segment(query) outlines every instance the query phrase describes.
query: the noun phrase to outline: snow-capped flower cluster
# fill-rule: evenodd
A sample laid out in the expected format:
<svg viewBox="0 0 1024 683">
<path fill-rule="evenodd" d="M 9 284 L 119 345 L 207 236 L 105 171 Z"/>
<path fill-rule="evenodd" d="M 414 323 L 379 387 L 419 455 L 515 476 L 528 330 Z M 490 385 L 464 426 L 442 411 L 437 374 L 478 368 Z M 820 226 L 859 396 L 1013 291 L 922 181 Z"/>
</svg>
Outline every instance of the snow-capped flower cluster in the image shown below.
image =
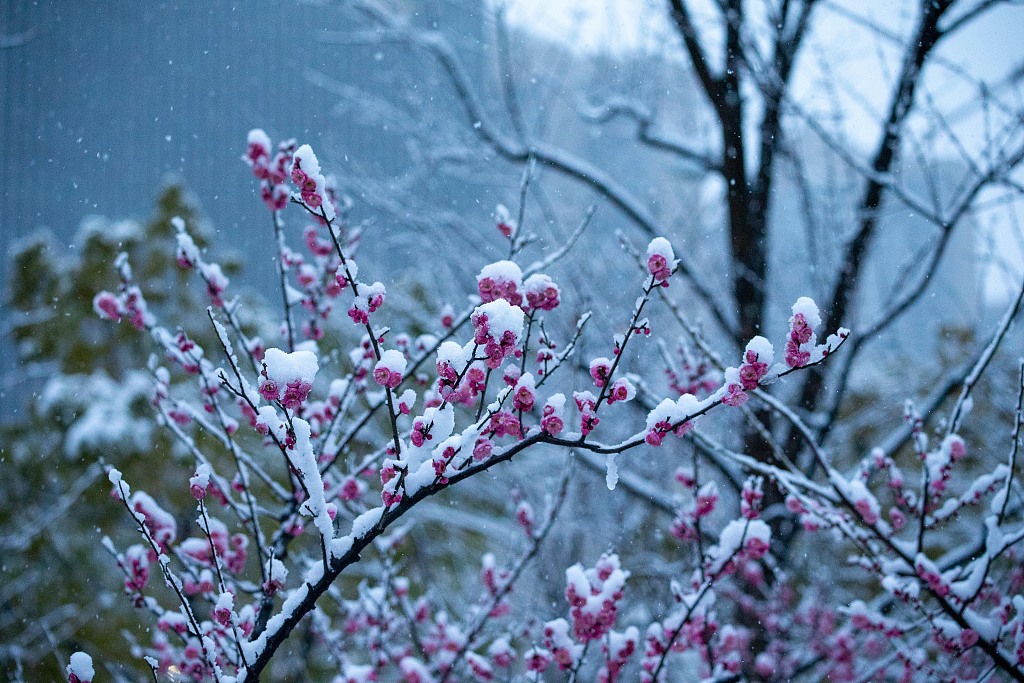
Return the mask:
<svg viewBox="0 0 1024 683">
<path fill-rule="evenodd" d="M 683 436 L 694 427 L 692 419 L 707 403 L 699 401 L 693 396 L 689 394 L 684 394 L 674 401 L 667 398 L 647 414 L 645 437 L 646 444 L 653 446 L 660 446 L 665 436 L 670 432 L 679 437 Z"/>
<path fill-rule="evenodd" d="M 254 176 L 260 180 L 261 197 L 270 211 L 280 211 L 286 207 L 289 196 L 286 184 L 289 176 L 296 145 L 295 141 L 291 140 L 282 142 L 272 159 L 272 144 L 268 135 L 262 129 L 254 129 L 249 132 L 247 140 L 247 150 L 243 160 L 252 167 Z"/>
<path fill-rule="evenodd" d="M 472 315 L 472 322 L 474 329 L 474 341 L 481 349 L 485 357 L 487 368 L 496 369 L 508 356 L 517 354 L 519 341 L 523 331 L 524 315 L 523 310 L 503 299 L 496 299 L 478 307 Z"/>
<path fill-rule="evenodd" d="M 668 288 L 668 280 L 678 263 L 671 245 L 664 237 L 657 237 L 650 242 L 647 249 L 647 269 L 656 283 Z"/>
<path fill-rule="evenodd" d="M 792 315 L 790 319 L 790 330 L 786 346 L 786 364 L 790 367 L 801 367 L 809 363 L 811 359 L 812 352 L 816 344 L 816 337 L 814 330 L 822 323 L 817 305 L 810 298 L 802 297 L 792 306 Z"/>
<path fill-rule="evenodd" d="M 564 394 L 558 393 L 550 396 L 543 408 L 541 422 L 541 429 L 554 437 L 563 431 L 565 425 L 564 418 L 564 409 L 566 398 Z"/>
<path fill-rule="evenodd" d="M 518 411 L 525 412 L 529 412 L 533 410 L 536 398 L 536 389 L 534 379 L 531 373 L 526 373 L 517 380 L 514 386 L 512 396 L 513 407 Z"/>
<path fill-rule="evenodd" d="M 756 389 L 769 370 L 774 358 L 773 348 L 769 341 L 763 337 L 757 336 L 748 342 L 743 358 L 743 362 L 739 368 L 729 368 L 724 372 L 726 393 L 722 400 L 724 404 L 733 407 L 738 407 L 744 404 L 748 397 L 745 392 Z"/>
<path fill-rule="evenodd" d="M 290 172 L 290 179 L 299 192 L 300 199 L 307 207 L 315 213 L 320 213 L 328 222 L 335 217 L 335 210 L 333 204 L 328 199 L 328 191 L 326 178 L 321 174 L 319 162 L 312 149 L 309 145 L 302 145 L 295 151 Z"/>
<path fill-rule="evenodd" d="M 402 352 L 392 349 L 382 352 L 380 357 L 375 366 L 373 373 L 374 380 L 377 384 L 391 389 L 395 389 L 401 384 L 407 365 L 407 360 Z"/>
<path fill-rule="evenodd" d="M 495 209 L 494 215 L 498 231 L 506 238 L 511 238 L 516 229 L 517 223 L 512 217 L 510 212 L 504 204 L 498 204 Z"/>
<path fill-rule="evenodd" d="M 617 554 L 606 555 L 601 557 L 592 569 L 585 569 L 579 564 L 574 565 L 566 570 L 566 601 L 570 604 L 573 632 L 575 639 L 582 643 L 601 639 L 613 626 L 617 617 L 618 605 L 624 594 L 625 583 L 631 573 L 622 569 Z"/>
<path fill-rule="evenodd" d="M 544 274 L 535 274 L 528 277 L 523 285 L 526 299 L 525 311 L 538 310 L 549 311 L 553 310 L 559 305 L 561 293 L 559 288 L 550 277 Z"/>
<path fill-rule="evenodd" d="M 352 322 L 359 325 L 369 325 L 369 315 L 374 313 L 383 305 L 386 294 L 386 287 L 381 282 L 375 282 L 369 285 L 359 283 L 359 293 L 354 296 L 348 315 Z"/>
<path fill-rule="evenodd" d="M 259 393 L 266 401 L 280 401 L 284 407 L 294 410 L 298 409 L 307 399 L 319 368 L 316 355 L 310 351 L 304 350 L 287 353 L 275 348 L 269 348 L 264 354 L 262 371 L 259 386 Z"/>
<path fill-rule="evenodd" d="M 520 306 L 523 302 L 523 287 L 522 272 L 519 266 L 511 261 L 499 261 L 485 266 L 477 276 L 477 287 L 482 302 L 486 304 L 498 300 L 504 300 L 513 306 Z"/>
<path fill-rule="evenodd" d="M 141 331 L 152 325 L 154 321 L 140 289 L 133 285 L 128 285 L 121 288 L 117 294 L 106 291 L 102 291 L 95 295 L 93 302 L 94 310 L 100 317 L 117 323 L 122 319 L 127 319 L 134 328 Z"/>
<path fill-rule="evenodd" d="M 593 359 L 590 363 L 590 374 L 596 387 L 603 388 L 608 382 L 611 376 L 613 363 L 610 359 L 603 357 Z"/>
</svg>

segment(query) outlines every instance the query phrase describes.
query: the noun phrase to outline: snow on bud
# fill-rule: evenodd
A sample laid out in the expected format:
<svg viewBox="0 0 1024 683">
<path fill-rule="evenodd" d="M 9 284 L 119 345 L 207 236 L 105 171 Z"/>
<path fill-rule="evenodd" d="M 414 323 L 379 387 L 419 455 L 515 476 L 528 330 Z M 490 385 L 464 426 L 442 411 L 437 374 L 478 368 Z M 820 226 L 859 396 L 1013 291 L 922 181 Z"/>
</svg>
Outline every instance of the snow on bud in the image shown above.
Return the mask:
<svg viewBox="0 0 1024 683">
<path fill-rule="evenodd" d="M 194 474 L 190 479 L 190 494 L 197 500 L 201 500 L 205 498 L 210 483 L 211 469 L 207 463 L 202 463 L 197 466 Z"/>
<path fill-rule="evenodd" d="M 534 274 L 525 281 L 524 288 L 527 303 L 526 310 L 552 310 L 560 304 L 560 290 L 550 277 L 544 274 Z"/>
<path fill-rule="evenodd" d="M 523 301 L 522 294 L 519 290 L 523 287 L 522 272 L 519 266 L 511 261 L 503 260 L 485 266 L 477 276 L 478 291 L 482 301 L 487 303 L 502 299 L 515 306 L 519 306 Z"/>
<path fill-rule="evenodd" d="M 415 405 L 416 399 L 417 397 L 415 391 L 411 389 L 406 389 L 397 400 L 397 406 L 399 414 L 408 415 Z"/>
<path fill-rule="evenodd" d="M 794 317 L 798 315 L 802 316 L 807 325 L 813 330 L 822 324 L 819 309 L 816 303 L 810 297 L 800 297 L 793 305 L 791 310 Z"/>
<path fill-rule="evenodd" d="M 559 434 L 564 428 L 564 407 L 566 399 L 565 395 L 560 392 L 551 396 L 543 408 L 541 422 L 541 429 L 545 432 L 553 436 Z"/>
<path fill-rule="evenodd" d="M 318 160 L 311 148 L 307 143 L 297 149 L 294 156 L 290 177 L 297 189 L 304 204 L 315 213 L 323 212 L 327 220 L 333 220 L 335 214 L 333 205 L 327 200 L 326 187 L 326 180 L 322 174 Z"/>
<path fill-rule="evenodd" d="M 724 376 L 725 390 L 721 400 L 723 404 L 732 407 L 739 407 L 746 403 L 749 397 L 743 389 L 744 385 L 740 372 L 737 368 L 730 367 L 726 369 Z"/>
<path fill-rule="evenodd" d="M 472 321 L 475 331 L 474 342 L 484 348 L 487 368 L 496 369 L 507 356 L 514 354 L 523 330 L 524 316 L 523 310 L 503 299 L 497 299 L 477 307 L 472 316 Z"/>
<path fill-rule="evenodd" d="M 448 329 L 453 328 L 455 317 L 455 313 L 453 307 L 449 304 L 445 304 L 440 311 L 440 322 L 443 328 Z"/>
<path fill-rule="evenodd" d="M 185 223 L 178 217 L 174 217 L 171 222 L 176 221 L 175 226 L 177 230 L 176 237 L 177 248 L 176 249 L 176 259 L 179 266 L 184 269 L 188 269 L 194 267 L 199 260 L 199 250 L 192 238 L 185 230 Z"/>
<path fill-rule="evenodd" d="M 774 359 L 774 351 L 770 342 L 762 336 L 756 336 L 748 342 L 744 353 L 743 362 L 739 370 L 739 380 L 743 389 L 749 391 L 757 388 L 760 381 L 767 373 Z"/>
<path fill-rule="evenodd" d="M 715 561 L 713 565 L 716 572 L 724 567 L 735 554 L 742 554 L 746 560 L 757 560 L 764 556 L 770 547 L 771 529 L 763 520 L 757 519 L 753 520 L 739 519 L 730 522 L 723 530 L 720 536 L 718 545 L 709 553 L 714 557 Z"/>
<path fill-rule="evenodd" d="M 581 432 L 583 436 L 588 435 L 599 424 L 600 419 L 595 412 L 597 398 L 591 392 L 587 391 L 582 392 L 574 392 L 573 396 L 578 409 L 581 414 Z"/>
<path fill-rule="evenodd" d="M 623 596 L 623 591 L 630 572 L 621 569 L 617 555 L 602 555 L 593 569 L 584 570 L 580 563 L 566 569 L 566 584 L 565 598 L 570 606 L 573 623 L 573 634 L 578 641 L 585 642 L 601 639 L 613 626 L 617 615 L 617 603 Z M 545 646 L 564 647 L 565 640 L 561 636 L 561 629 L 550 621 L 545 627 Z M 553 627 L 550 635 L 548 631 L 549 625 Z"/>
<path fill-rule="evenodd" d="M 284 587 L 288 573 L 286 566 L 276 558 L 270 558 L 266 564 L 266 574 L 267 578 L 263 585 L 263 590 L 269 594 L 273 594 Z"/>
<path fill-rule="evenodd" d="M 633 399 L 636 394 L 635 386 L 627 379 L 622 378 L 615 381 L 608 394 L 607 401 L 609 405 L 618 402 L 627 402 Z"/>
<path fill-rule="evenodd" d="M 951 434 L 944 439 L 942 446 L 943 451 L 948 454 L 949 463 L 955 463 L 962 459 L 966 454 L 966 446 L 964 440 L 959 435 Z"/>
<path fill-rule="evenodd" d="M 610 631 L 603 649 L 606 654 L 606 662 L 597 675 L 600 683 L 612 683 L 619 680 L 619 675 L 639 646 L 639 630 L 634 626 L 630 626 L 624 632 Z"/>
<path fill-rule="evenodd" d="M 674 252 L 668 240 L 662 237 L 657 237 L 649 243 L 647 251 L 647 267 L 655 282 L 667 287 L 668 279 L 678 263 L 674 256 Z"/>
<path fill-rule="evenodd" d="M 77 651 L 71 655 L 66 671 L 69 679 L 69 683 L 91 683 L 95 675 L 95 671 L 91 656 L 81 651 Z"/>
<path fill-rule="evenodd" d="M 407 365 L 406 357 L 400 352 L 392 349 L 383 352 L 380 359 L 376 364 L 373 373 L 373 377 L 376 383 L 384 387 L 392 389 L 397 388 L 402 381 Z"/>
<path fill-rule="evenodd" d="M 575 667 L 578 660 L 582 655 L 582 647 L 576 644 L 569 633 L 570 627 L 566 619 L 560 618 L 548 622 L 544 625 L 543 636 L 543 641 L 553 657 L 560 670 L 567 670 Z"/>
<path fill-rule="evenodd" d="M 745 480 L 741 495 L 741 512 L 742 516 L 748 519 L 756 519 L 759 514 L 760 506 L 763 495 L 763 479 L 760 477 L 750 477 Z"/>
<path fill-rule="evenodd" d="M 527 671 L 531 672 L 542 673 L 546 671 L 550 665 L 552 660 L 552 655 L 548 650 L 541 648 L 533 647 L 524 654 L 524 658 Z"/>
<path fill-rule="evenodd" d="M 516 383 L 513 393 L 513 407 L 517 410 L 527 412 L 532 411 L 536 397 L 535 381 L 531 373 L 527 373 L 520 377 Z"/>
<path fill-rule="evenodd" d="M 99 317 L 103 319 L 115 322 L 119 322 L 123 313 L 122 307 L 116 295 L 106 291 L 101 291 L 93 298 L 93 306 L 94 310 Z"/>
<path fill-rule="evenodd" d="M 261 160 L 265 166 L 269 158 L 272 143 L 268 135 L 261 129 L 251 129 L 247 136 L 247 152 L 244 158 L 250 165 L 257 165 Z"/>
<path fill-rule="evenodd" d="M 218 624 L 225 627 L 229 626 L 231 622 L 231 618 L 233 610 L 233 601 L 234 597 L 230 592 L 225 592 L 220 594 L 214 608 L 214 617 Z"/>
<path fill-rule="evenodd" d="M 869 491 L 862 480 L 856 478 L 847 483 L 847 492 L 856 510 L 866 524 L 874 526 L 879 520 L 880 508 L 877 500 L 873 494 Z"/>
<path fill-rule="evenodd" d="M 141 514 L 152 537 L 161 547 L 165 547 L 173 543 L 176 537 L 177 524 L 173 516 L 160 507 L 154 499 L 140 490 L 132 495 L 129 502 L 130 506 L 136 513 Z"/>
<path fill-rule="evenodd" d="M 696 495 L 694 514 L 697 518 L 705 517 L 713 512 L 717 504 L 719 497 L 718 488 L 714 481 L 710 481 L 701 486 Z"/>
<path fill-rule="evenodd" d="M 506 668 L 510 667 L 515 658 L 515 652 L 512 648 L 507 638 L 496 638 L 487 649 L 487 653 L 496 666 L 502 668 Z"/>
<path fill-rule="evenodd" d="M 407 656 L 399 661 L 399 668 L 406 683 L 435 683 L 435 679 L 430 673 L 429 668 L 419 660 L 411 656 Z"/>
<path fill-rule="evenodd" d="M 337 407 L 340 406 L 342 399 L 346 394 L 349 387 L 348 380 L 344 379 L 335 379 L 330 382 L 328 393 L 328 400 L 333 407 Z"/>
<path fill-rule="evenodd" d="M 360 294 L 354 297 L 348 315 L 354 324 L 369 325 L 369 314 L 373 313 L 383 305 L 386 295 L 386 288 L 381 282 L 374 282 L 371 286 L 361 282 L 358 286 Z"/>
<path fill-rule="evenodd" d="M 813 300 L 807 297 L 800 297 L 792 307 L 792 315 L 789 321 L 790 330 L 786 346 L 785 362 L 790 367 L 802 367 L 811 361 L 811 354 L 814 349 L 817 341 L 813 330 L 821 324 L 819 309 Z"/>
<path fill-rule="evenodd" d="M 646 421 L 645 441 L 652 446 L 660 446 L 665 436 L 670 432 L 674 432 L 677 436 L 681 437 L 692 428 L 693 424 L 689 421 L 681 422 L 688 416 L 690 408 L 696 405 L 694 398 L 688 394 L 680 397 L 677 402 L 667 398 L 649 412 Z"/>
<path fill-rule="evenodd" d="M 438 349 L 436 367 L 443 396 L 446 387 L 449 391 L 454 388 L 459 376 L 465 369 L 471 356 L 469 350 L 452 341 L 444 341 Z"/>
<path fill-rule="evenodd" d="M 113 487 L 112 496 L 120 500 L 131 496 L 131 492 L 130 487 L 127 482 L 124 482 L 120 471 L 115 468 L 110 468 L 107 473 L 108 479 Z"/>
<path fill-rule="evenodd" d="M 150 565 L 149 553 L 150 549 L 139 544 L 129 546 L 123 555 L 123 568 L 127 571 L 124 585 L 126 593 L 135 597 L 137 602 L 142 601 L 141 593 L 145 588 L 148 582 Z"/>
<path fill-rule="evenodd" d="M 481 437 L 477 439 L 473 449 L 473 457 L 475 461 L 481 461 L 485 460 L 491 456 L 493 449 L 493 445 L 489 439 Z"/>
<path fill-rule="evenodd" d="M 287 353 L 276 348 L 266 349 L 263 361 L 264 368 L 259 385 L 259 393 L 265 400 L 272 401 L 280 400 L 286 408 L 297 409 L 307 398 L 315 376 L 319 368 L 316 355 L 310 351 L 303 350 Z"/>
<path fill-rule="evenodd" d="M 510 387 L 515 387 L 519 380 L 521 375 L 521 371 L 519 367 L 513 364 L 509 364 L 504 370 L 503 375 L 503 380 L 506 385 Z"/>
<path fill-rule="evenodd" d="M 200 263 L 200 270 L 207 286 L 207 291 L 213 304 L 218 307 L 223 305 L 223 301 L 221 295 L 227 288 L 229 284 L 229 280 L 217 263 Z"/>
<path fill-rule="evenodd" d="M 493 680 L 494 676 L 494 672 L 492 667 L 484 657 L 473 652 L 466 653 L 466 662 L 470 669 L 476 681 L 480 681 L 484 682 Z"/>
<path fill-rule="evenodd" d="M 497 228 L 502 235 L 507 238 L 511 238 L 512 234 L 515 232 L 516 222 L 512 217 L 508 208 L 502 204 L 498 204 L 495 209 L 494 216 Z"/>
<path fill-rule="evenodd" d="M 602 389 L 607 383 L 610 378 L 612 369 L 612 361 L 604 356 L 591 360 L 590 367 L 590 374 L 593 379 L 595 386 Z"/>
</svg>

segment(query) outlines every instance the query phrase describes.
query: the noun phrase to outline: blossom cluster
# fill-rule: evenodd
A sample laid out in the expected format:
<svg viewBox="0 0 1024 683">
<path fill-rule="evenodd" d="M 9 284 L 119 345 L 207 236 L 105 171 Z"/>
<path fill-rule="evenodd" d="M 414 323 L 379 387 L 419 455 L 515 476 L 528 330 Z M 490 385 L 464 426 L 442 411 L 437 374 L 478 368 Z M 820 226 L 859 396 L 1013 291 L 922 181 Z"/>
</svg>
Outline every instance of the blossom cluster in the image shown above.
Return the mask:
<svg viewBox="0 0 1024 683">
<path fill-rule="evenodd" d="M 647 316 L 680 267 L 671 243 L 659 236 L 648 244 L 637 301 L 618 332 L 599 336 L 586 358 L 574 358 L 588 315 L 563 340 L 555 331 L 564 293 L 552 276 L 515 263 L 518 227 L 506 210 L 498 215 L 498 231 L 513 241 L 512 257 L 481 266 L 468 307 L 431 303 L 436 329 L 416 334 L 390 329 L 396 292 L 359 279 L 358 234 L 342 225 L 344 199 L 335 196 L 311 148 L 288 141 L 273 149 L 264 132 L 251 132 L 246 156 L 275 221 L 284 309 L 278 335 L 262 339 L 244 334 L 222 272 L 178 225 L 177 261 L 209 294 L 217 348 L 207 348 L 151 313 L 125 259 L 118 259 L 119 288 L 96 296 L 97 315 L 144 330 L 153 341 L 151 409 L 191 461 L 182 488 L 196 508 L 187 532 L 154 493 L 132 492 L 116 468 L 108 471 L 113 493 L 143 538 L 121 551 L 108 541 L 131 602 L 153 614 L 152 641 L 139 649 L 154 672 L 229 683 L 256 681 L 299 623 L 337 666 L 337 681 L 538 681 L 559 670 L 578 680 L 663 682 L 691 672 L 703 678 L 786 677 L 804 669 L 838 681 L 869 675 L 863 653 L 893 653 L 878 671 L 893 677 L 926 678 L 944 664 L 969 672 L 986 663 L 1010 672 L 1024 665 L 1024 572 L 994 571 L 1014 561 L 1024 532 L 1008 523 L 1013 465 L 1000 465 L 959 491 L 952 473 L 971 459 L 966 439 L 951 429 L 931 446 L 922 422 L 911 429 L 920 478 L 911 483 L 895 452 L 873 451 L 851 472 L 838 471 L 801 417 L 770 392 L 776 380 L 817 366 L 841 347 L 850 334 L 841 328 L 818 344 L 819 312 L 805 297 L 794 304 L 781 363 L 766 336 L 737 342 L 738 367 L 689 350 L 685 370 L 671 374 L 664 399 L 631 352 L 663 327 Z M 565 570 L 564 608 L 540 616 L 517 614 L 516 587 L 553 526 L 570 477 L 540 516 L 517 491 L 507 512 L 521 552 L 482 554 L 478 597 L 454 612 L 402 561 L 411 527 L 397 521 L 430 496 L 457 495 L 452 486 L 514 459 L 558 448 L 606 456 L 606 482 L 611 489 L 625 476 L 633 493 L 644 485 L 618 469 L 628 454 L 647 453 L 663 469 L 652 490 L 663 495 L 674 576 L 662 586 L 668 608 L 630 610 L 628 556 L 613 552 L 577 561 Z M 780 566 L 797 532 L 825 536 L 853 551 L 853 567 L 874 577 L 887 603 L 854 601 L 837 609 L 819 606 Z M 736 409 L 757 400 L 805 437 L 813 467 L 793 464 L 783 443 L 768 457 L 714 442 L 701 425 L 709 413 L 760 419 Z M 988 498 L 983 547 L 968 558 L 949 562 L 927 541 Z M 305 222 L 300 249 L 291 249 L 283 214 L 290 204 Z M 68 668 L 68 680 L 91 681 L 92 662 L 80 652 Z M 152 590 L 158 573 L 173 595 L 169 606 Z M 338 580 L 357 565 L 374 568 L 355 581 Z M 351 322 L 331 329 L 339 305 Z M 690 467 L 668 458 L 691 452 Z M 911 642 L 935 644 L 923 657 Z"/>
</svg>

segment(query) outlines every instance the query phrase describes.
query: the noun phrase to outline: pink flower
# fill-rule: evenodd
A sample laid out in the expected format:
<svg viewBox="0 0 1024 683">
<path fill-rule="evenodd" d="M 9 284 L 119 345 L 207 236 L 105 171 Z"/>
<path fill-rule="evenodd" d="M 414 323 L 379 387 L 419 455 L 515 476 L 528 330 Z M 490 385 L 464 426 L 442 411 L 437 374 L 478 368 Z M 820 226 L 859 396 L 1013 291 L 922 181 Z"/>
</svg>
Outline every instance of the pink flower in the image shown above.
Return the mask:
<svg viewBox="0 0 1024 683">
<path fill-rule="evenodd" d="M 493 447 L 489 439 L 484 438 L 478 438 L 474 446 L 473 455 L 474 460 L 478 461 L 483 461 L 490 457 L 493 450 Z"/>
<path fill-rule="evenodd" d="M 401 374 L 385 367 L 378 367 L 373 371 L 373 377 L 376 383 L 382 386 L 393 389 L 399 386 L 403 379 Z"/>
<path fill-rule="evenodd" d="M 363 487 L 358 480 L 349 475 L 343 482 L 340 488 L 339 495 L 341 500 L 349 502 L 357 500 L 362 496 Z"/>
<path fill-rule="evenodd" d="M 535 402 L 535 396 L 531 386 L 524 385 L 520 385 L 515 391 L 513 395 L 513 405 L 515 409 L 525 412 L 532 410 Z"/>
<path fill-rule="evenodd" d="M 602 389 L 607 383 L 610 378 L 612 365 L 612 361 L 607 358 L 602 357 L 591 360 L 590 367 L 590 374 L 594 381 L 595 386 Z"/>
<path fill-rule="evenodd" d="M 743 390 L 741 384 L 729 384 L 727 387 L 727 392 L 725 396 L 722 400 L 722 403 L 731 407 L 739 407 L 746 403 L 749 397 Z"/>
<path fill-rule="evenodd" d="M 744 548 L 747 559 L 751 560 L 755 560 L 759 559 L 765 555 L 769 549 L 769 544 L 759 537 L 752 537 L 747 539 L 744 545 Z"/>
<path fill-rule="evenodd" d="M 548 275 L 534 274 L 527 279 L 524 284 L 527 304 L 524 308 L 528 310 L 540 310 L 551 311 L 560 304 L 560 290 Z"/>
<path fill-rule="evenodd" d="M 854 507 L 861 516 L 864 522 L 869 525 L 873 525 L 878 522 L 878 516 L 867 499 L 860 499 L 855 502 Z"/>
<path fill-rule="evenodd" d="M 551 654 L 547 651 L 534 648 L 526 652 L 525 659 L 526 667 L 528 671 L 542 673 L 547 670 L 552 660 Z"/>
<path fill-rule="evenodd" d="M 107 291 L 103 291 L 94 296 L 93 305 L 95 311 L 100 317 L 110 321 L 119 322 L 122 315 L 121 307 L 117 297 L 113 294 Z"/>
<path fill-rule="evenodd" d="M 450 305 L 446 305 L 441 309 L 440 321 L 443 328 L 450 329 L 454 324 L 454 310 Z"/>
<path fill-rule="evenodd" d="M 560 433 L 564 428 L 564 422 L 560 416 L 552 414 L 546 414 L 541 421 L 541 427 L 543 431 L 554 436 Z M 549 407 L 545 407 L 544 411 L 548 413 Z"/>
<path fill-rule="evenodd" d="M 607 403 L 612 404 L 618 402 L 625 402 L 631 400 L 635 395 L 635 390 L 631 383 L 626 379 L 619 379 L 613 384 L 611 389 L 608 394 Z"/>
<path fill-rule="evenodd" d="M 696 497 L 694 515 L 699 518 L 709 515 L 714 511 L 718 500 L 718 492 L 713 483 L 708 483 L 701 487 Z"/>
<path fill-rule="evenodd" d="M 671 276 L 671 271 L 668 267 L 668 263 L 665 257 L 660 254 L 654 254 L 649 257 L 647 264 L 648 269 L 651 274 L 656 280 L 661 281 L 667 280 Z"/>
</svg>

